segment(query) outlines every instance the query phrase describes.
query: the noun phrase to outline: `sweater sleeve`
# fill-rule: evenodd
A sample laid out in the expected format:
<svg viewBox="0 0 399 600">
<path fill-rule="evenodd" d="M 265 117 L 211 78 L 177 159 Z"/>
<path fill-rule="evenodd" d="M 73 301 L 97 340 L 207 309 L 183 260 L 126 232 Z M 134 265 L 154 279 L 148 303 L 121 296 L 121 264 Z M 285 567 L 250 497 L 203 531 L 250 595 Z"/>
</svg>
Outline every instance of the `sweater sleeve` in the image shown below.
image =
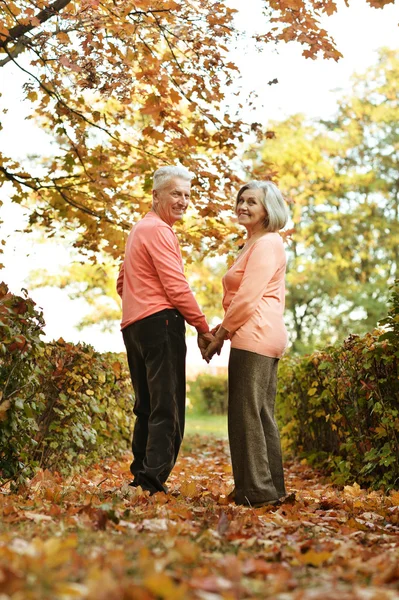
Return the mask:
<svg viewBox="0 0 399 600">
<path fill-rule="evenodd" d="M 272 243 L 268 242 L 255 243 L 252 249 L 248 251 L 249 253 L 242 280 L 236 293 L 227 310 L 221 325 L 230 333 L 230 337 L 252 316 L 265 292 L 270 281 L 275 274 L 278 268 L 277 260 L 275 254 Z"/>
<path fill-rule="evenodd" d="M 167 297 L 171 303 L 182 315 L 187 322 L 196 328 L 199 333 L 205 333 L 209 331 L 209 327 L 203 314 L 191 290 L 184 274 L 181 258 L 175 235 L 168 227 L 157 227 L 153 239 L 148 242 L 147 248 Z"/>
<path fill-rule="evenodd" d="M 122 263 L 117 280 L 116 287 L 117 292 L 120 297 L 122 298 L 123 289 L 124 273 L 124 263 Z"/>
</svg>

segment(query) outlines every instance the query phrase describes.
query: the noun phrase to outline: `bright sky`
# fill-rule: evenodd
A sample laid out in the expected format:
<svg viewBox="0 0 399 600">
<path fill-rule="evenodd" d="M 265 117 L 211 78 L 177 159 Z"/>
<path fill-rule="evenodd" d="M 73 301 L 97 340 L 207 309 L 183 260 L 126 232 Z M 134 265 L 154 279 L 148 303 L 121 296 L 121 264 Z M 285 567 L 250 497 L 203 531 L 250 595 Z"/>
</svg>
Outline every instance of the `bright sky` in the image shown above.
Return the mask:
<svg viewBox="0 0 399 600">
<path fill-rule="evenodd" d="M 355 72 L 362 72 L 375 61 L 377 48 L 384 46 L 399 48 L 399 4 L 389 5 L 382 10 L 371 9 L 364 0 L 353 0 L 349 9 L 342 1 L 338 14 L 323 20 L 324 27 L 331 33 L 344 57 L 337 63 L 320 59 L 313 61 L 302 58 L 300 45 L 286 44 L 258 54 L 251 43 L 242 46 L 233 56 L 242 69 L 242 83 L 244 90 L 256 89 L 258 95 L 257 110 L 251 119 L 265 124 L 270 120 L 280 119 L 297 112 L 302 112 L 311 117 L 329 117 L 335 112 L 339 95 L 350 88 L 350 77 Z M 27 286 L 26 279 L 32 269 L 46 269 L 55 272 L 70 262 L 69 250 L 52 242 L 42 243 L 15 230 L 23 226 L 23 209 L 8 202 L 9 189 L 6 184 L 0 191 L 0 197 L 4 202 L 0 215 L 4 222 L 0 229 L 0 240 L 7 236 L 6 250 L 0 259 L 5 265 L 0 276 L 15 294 Z M 79 332 L 73 327 L 86 310 L 84 301 L 70 301 L 64 291 L 46 288 L 29 291 L 30 295 L 44 311 L 47 339 L 63 338 L 71 342 L 86 341 L 100 351 L 124 351 L 122 339 L 118 330 L 109 335 L 92 328 Z M 9 155 L 19 157 L 38 152 L 46 153 L 49 147 L 47 137 L 30 122 L 24 121 L 26 115 L 22 100 L 21 85 L 24 80 L 19 73 L 3 67 L 1 72 L 3 96 L 0 100 L 0 108 L 8 108 L 8 114 L 2 119 L 3 129 L 0 133 L 0 144 L 4 144 Z M 244 9 L 242 0 L 231 0 L 231 4 L 240 10 L 236 22 L 249 33 L 260 29 L 263 18 L 260 13 L 261 0 L 245 0 Z M 194 368 L 198 365 L 204 365 L 193 337 L 188 337 L 188 364 Z M 213 359 L 211 366 L 227 365 L 228 349 L 226 344 L 221 356 Z M 269 86 L 266 82 L 278 78 L 278 85 Z"/>
</svg>

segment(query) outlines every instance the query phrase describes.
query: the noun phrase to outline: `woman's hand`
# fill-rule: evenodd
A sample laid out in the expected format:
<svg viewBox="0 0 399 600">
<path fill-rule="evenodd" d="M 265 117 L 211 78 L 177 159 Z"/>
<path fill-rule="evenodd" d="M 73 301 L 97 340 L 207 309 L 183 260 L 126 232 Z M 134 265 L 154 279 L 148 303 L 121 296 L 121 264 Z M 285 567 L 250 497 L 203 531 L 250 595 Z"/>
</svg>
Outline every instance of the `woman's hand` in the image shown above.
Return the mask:
<svg viewBox="0 0 399 600">
<path fill-rule="evenodd" d="M 208 362 L 210 361 L 206 359 L 206 358 L 205 354 L 208 347 L 214 340 L 214 336 L 212 332 L 207 332 L 209 333 L 201 333 L 203 334 L 198 333 L 197 342 L 199 348 L 203 359 L 204 359 Z"/>
<path fill-rule="evenodd" d="M 207 362 L 209 362 L 216 352 L 219 356 L 225 340 L 228 338 L 229 332 L 219 324 L 211 331 L 215 334 L 215 339 L 209 344 L 205 352 L 204 357 Z"/>
<path fill-rule="evenodd" d="M 220 323 L 214 327 L 210 332 L 215 336 L 219 329 L 221 325 L 221 323 Z"/>
<path fill-rule="evenodd" d="M 209 362 L 216 352 L 219 356 L 224 343 L 224 340 L 219 340 L 215 339 L 214 341 L 209 344 L 205 352 L 204 357 L 207 362 Z"/>
</svg>

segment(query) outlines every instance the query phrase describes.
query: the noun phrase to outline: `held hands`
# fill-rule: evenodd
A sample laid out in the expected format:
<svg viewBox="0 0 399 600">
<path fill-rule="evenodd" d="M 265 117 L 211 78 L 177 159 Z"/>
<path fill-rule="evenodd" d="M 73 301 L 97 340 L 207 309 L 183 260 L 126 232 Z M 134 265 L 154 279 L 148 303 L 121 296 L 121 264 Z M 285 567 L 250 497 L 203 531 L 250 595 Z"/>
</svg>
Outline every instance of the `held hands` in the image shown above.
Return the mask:
<svg viewBox="0 0 399 600">
<path fill-rule="evenodd" d="M 229 337 L 229 332 L 225 329 L 220 324 L 215 327 L 210 332 L 203 334 L 198 334 L 198 346 L 201 352 L 202 357 L 208 364 L 216 352 L 219 356 L 225 340 Z"/>
<path fill-rule="evenodd" d="M 211 360 L 206 358 L 206 353 L 207 349 L 211 343 L 213 343 L 215 339 L 213 334 L 210 332 L 206 333 L 198 333 L 197 341 L 198 345 L 199 348 L 201 352 L 202 358 L 208 362 Z"/>
<path fill-rule="evenodd" d="M 206 350 L 204 358 L 208 363 L 217 352 L 219 356 L 224 343 L 224 342 L 229 336 L 229 332 L 220 324 L 216 325 L 210 332 L 214 335 L 214 341 L 209 344 Z"/>
</svg>

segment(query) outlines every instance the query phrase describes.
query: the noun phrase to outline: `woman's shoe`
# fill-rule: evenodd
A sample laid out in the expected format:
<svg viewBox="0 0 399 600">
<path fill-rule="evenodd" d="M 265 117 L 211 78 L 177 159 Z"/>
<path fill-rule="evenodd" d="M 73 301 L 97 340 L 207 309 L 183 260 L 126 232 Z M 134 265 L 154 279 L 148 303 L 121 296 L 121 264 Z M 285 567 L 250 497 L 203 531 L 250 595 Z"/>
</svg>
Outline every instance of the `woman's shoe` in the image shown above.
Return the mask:
<svg viewBox="0 0 399 600">
<path fill-rule="evenodd" d="M 274 507 L 279 506 L 284 503 L 280 500 L 282 499 L 278 499 L 276 500 L 270 501 L 266 501 L 254 503 L 251 504 L 252 509 L 253 508 L 259 508 L 267 506 Z"/>
<path fill-rule="evenodd" d="M 271 501 L 265 501 L 251 504 L 253 508 L 260 508 L 266 506 L 270 506 L 274 507 L 283 505 L 284 504 L 294 504 L 296 500 L 296 497 L 294 492 L 275 500 Z"/>
</svg>

